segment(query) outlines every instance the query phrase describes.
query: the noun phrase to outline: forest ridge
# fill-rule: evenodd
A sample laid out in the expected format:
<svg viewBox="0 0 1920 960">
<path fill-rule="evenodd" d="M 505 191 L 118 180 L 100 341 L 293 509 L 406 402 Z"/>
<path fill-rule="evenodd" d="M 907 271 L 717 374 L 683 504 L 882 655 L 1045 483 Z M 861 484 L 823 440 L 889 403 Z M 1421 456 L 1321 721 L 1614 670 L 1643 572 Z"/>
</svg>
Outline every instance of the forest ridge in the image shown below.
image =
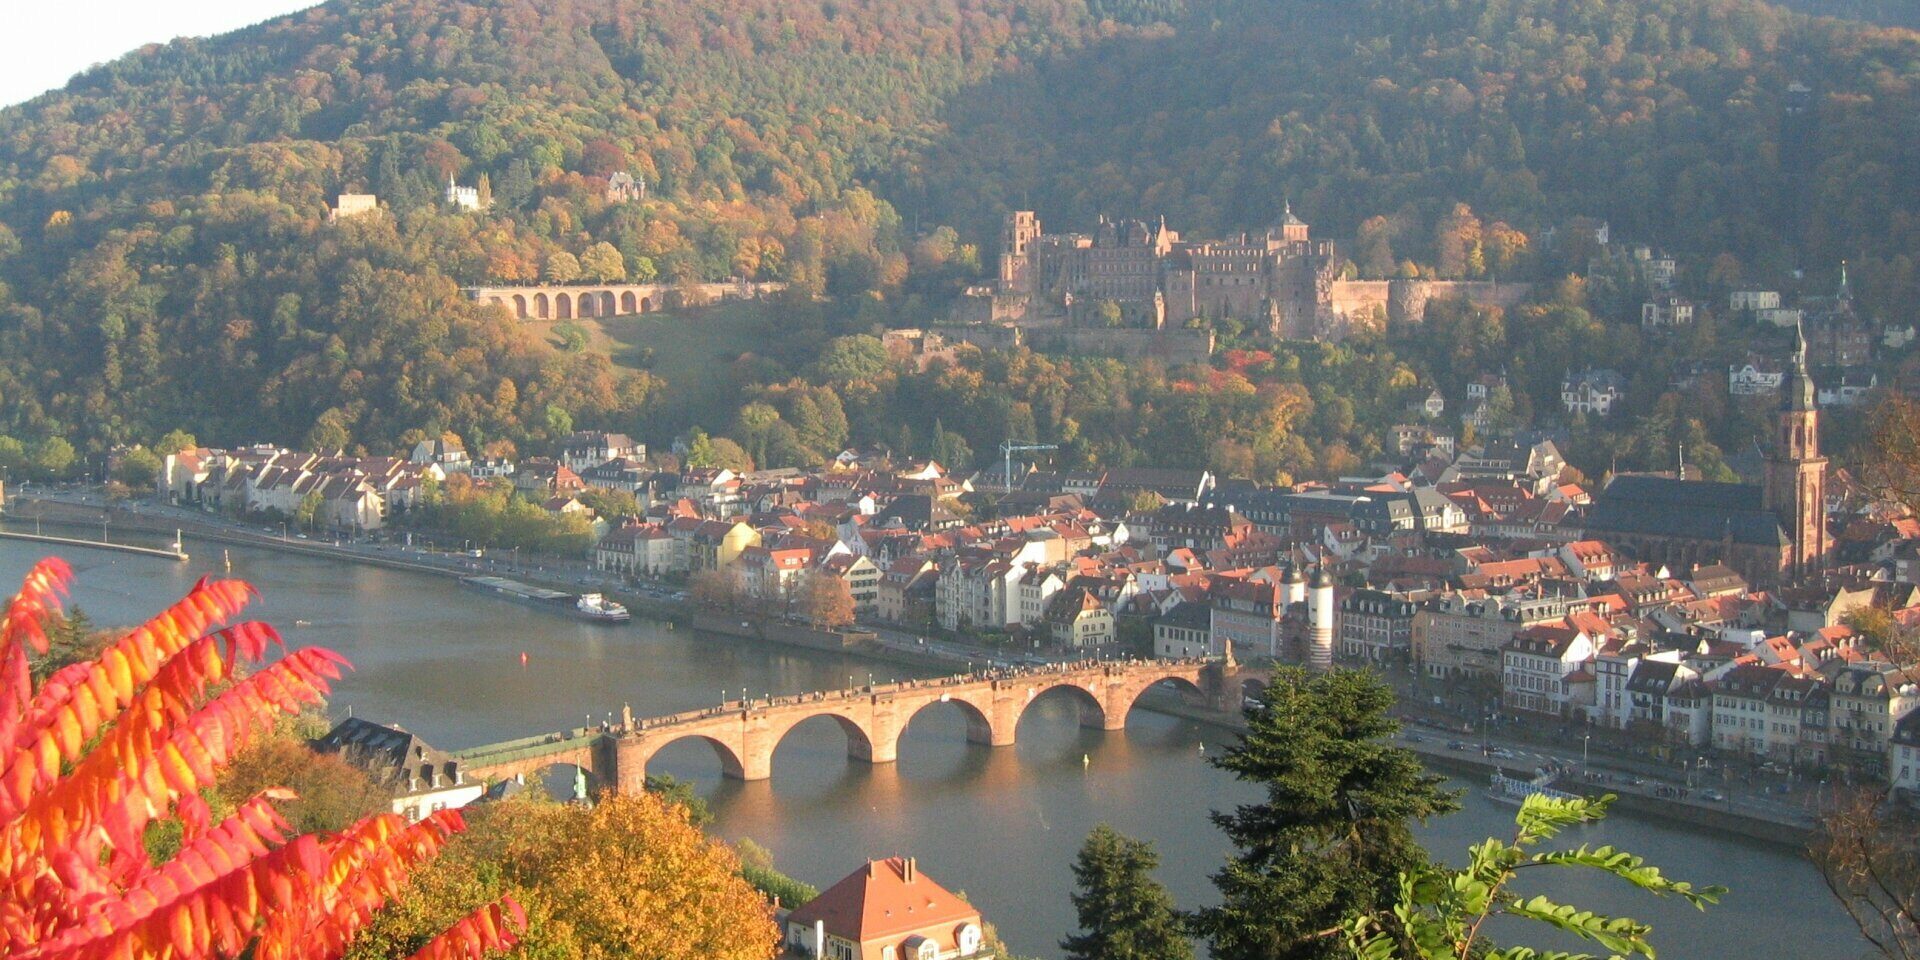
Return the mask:
<svg viewBox="0 0 1920 960">
<path fill-rule="evenodd" d="M 1192 236 L 1264 226 L 1287 197 L 1327 236 L 1350 237 L 1376 216 L 1393 225 L 1393 258 L 1432 266 L 1432 225 L 1462 205 L 1533 236 L 1575 215 L 1608 218 L 1620 234 L 1660 243 L 1718 281 L 1778 283 L 1797 267 L 1822 284 L 1843 257 L 1868 310 L 1912 303 L 1916 284 L 1920 42 L 1912 32 L 1804 17 L 1756 2 L 1656 0 L 1266 0 L 951 0 L 456 2 L 335 2 L 222 37 L 144 48 L 0 117 L 0 434 L 139 443 L 179 425 L 230 442 L 249 434 L 386 444 L 427 426 L 525 442 L 577 423 L 644 431 L 659 379 L 590 354 L 548 350 L 465 301 L 460 284 L 534 279 L 608 244 L 628 278 L 675 281 L 736 275 L 788 282 L 840 305 L 806 343 L 890 321 L 923 322 L 993 253 L 993 229 L 1006 209 L 1028 206 L 1067 229 L 1105 213 L 1164 214 Z M 346 190 L 375 191 L 394 216 L 329 226 L 327 200 Z M 438 201 L 446 179 L 486 183 L 495 205 L 485 216 L 449 210 Z M 601 187 L 619 169 L 648 181 L 649 203 L 610 204 Z M 1814 84 L 1807 123 L 1783 123 L 1789 83 Z"/>
</svg>

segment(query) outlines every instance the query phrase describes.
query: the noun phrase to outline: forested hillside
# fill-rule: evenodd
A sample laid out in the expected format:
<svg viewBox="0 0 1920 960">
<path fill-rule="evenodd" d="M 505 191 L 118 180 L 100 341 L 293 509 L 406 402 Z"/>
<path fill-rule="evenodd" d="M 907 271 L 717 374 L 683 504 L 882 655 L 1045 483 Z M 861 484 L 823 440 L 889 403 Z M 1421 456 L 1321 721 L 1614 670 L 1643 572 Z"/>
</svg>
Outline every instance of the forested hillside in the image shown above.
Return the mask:
<svg viewBox="0 0 1920 960">
<path fill-rule="evenodd" d="M 1436 230 L 1462 204 L 1533 239 L 1575 215 L 1611 218 L 1617 235 L 1661 243 L 1719 282 L 1778 281 L 1797 265 L 1821 284 L 1843 256 L 1871 310 L 1911 309 L 1920 226 L 1920 45 L 1913 34 L 1801 17 L 1745 0 L 573 0 L 339 0 L 244 32 L 138 50 L 0 118 L 0 434 L 140 442 L 182 425 L 210 440 L 388 444 L 417 430 L 536 442 L 574 424 L 646 431 L 659 379 L 532 341 L 460 296 L 459 284 L 593 276 L 680 281 L 733 275 L 786 281 L 838 304 L 812 342 L 891 319 L 922 320 L 990 258 L 999 213 L 1025 205 L 1067 229 L 1105 213 L 1161 214 L 1193 236 L 1268 223 L 1285 196 L 1326 236 L 1366 235 L 1380 263 L 1471 274 L 1433 249 Z M 336 192 L 378 193 L 382 216 L 329 224 L 325 205 Z M 491 196 L 488 213 L 457 212 L 439 201 L 449 177 Z M 624 169 L 648 182 L 646 202 L 610 203 L 604 177 Z M 1790 120 L 1788 83 L 1813 87 Z"/>
<path fill-rule="evenodd" d="M 1091 45 L 1000 76 L 954 101 L 949 132 L 894 194 L 927 204 L 932 218 L 982 227 L 994 209 L 1026 197 L 1057 222 L 1087 224 L 1100 211 L 1159 211 L 1200 236 L 1264 225 L 1286 197 L 1334 236 L 1351 236 L 1362 221 L 1382 213 L 1395 223 L 1396 253 L 1431 260 L 1430 226 L 1460 202 L 1533 235 L 1576 214 L 1608 219 L 1619 236 L 1662 245 L 1700 265 L 1770 283 L 1798 265 L 1827 280 L 1840 258 L 1853 258 L 1879 304 L 1911 303 L 1920 193 L 1920 45 L 1913 34 L 1800 18 L 1760 4 L 1703 0 L 1296 0 L 1219 4 L 1165 33 Z M 1812 88 L 1803 113 L 1789 117 L 1788 88 L 1796 80 Z"/>
</svg>

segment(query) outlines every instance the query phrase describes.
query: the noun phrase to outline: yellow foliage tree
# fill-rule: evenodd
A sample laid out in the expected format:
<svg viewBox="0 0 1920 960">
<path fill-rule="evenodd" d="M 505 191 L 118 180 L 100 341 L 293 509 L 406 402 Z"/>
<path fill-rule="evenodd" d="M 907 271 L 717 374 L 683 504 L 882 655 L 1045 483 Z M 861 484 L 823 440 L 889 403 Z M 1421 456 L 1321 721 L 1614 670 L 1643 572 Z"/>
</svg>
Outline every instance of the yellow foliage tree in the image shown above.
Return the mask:
<svg viewBox="0 0 1920 960">
<path fill-rule="evenodd" d="M 609 960 L 634 956 L 655 960 L 769 960 L 779 942 L 770 903 L 742 878 L 740 861 L 728 847 L 707 837 L 691 822 L 686 808 L 650 794 L 631 796 L 606 794 L 591 808 L 536 799 L 511 799 L 474 811 L 472 828 L 422 875 L 401 901 L 379 918 L 350 956 L 367 960 L 397 955 L 475 904 L 507 896 L 526 906 L 528 920 L 517 955 L 544 960 Z"/>
</svg>

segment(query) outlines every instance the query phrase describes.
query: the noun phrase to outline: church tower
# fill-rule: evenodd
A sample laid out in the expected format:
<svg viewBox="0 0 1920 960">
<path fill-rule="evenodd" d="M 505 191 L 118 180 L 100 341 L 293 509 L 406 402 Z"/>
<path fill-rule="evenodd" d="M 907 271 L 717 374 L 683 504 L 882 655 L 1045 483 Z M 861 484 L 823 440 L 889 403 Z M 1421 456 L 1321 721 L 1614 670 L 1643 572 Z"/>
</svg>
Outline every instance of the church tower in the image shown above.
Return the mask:
<svg viewBox="0 0 1920 960">
<path fill-rule="evenodd" d="M 1819 416 L 1814 385 L 1807 371 L 1805 335 L 1796 330 L 1794 359 L 1781 408 L 1776 415 L 1774 445 L 1767 464 L 1764 491 L 1764 505 L 1776 515 L 1791 541 L 1783 570 L 1790 579 L 1823 569 L 1829 550 L 1825 511 L 1825 473 L 1827 461 L 1819 452 Z"/>
</svg>

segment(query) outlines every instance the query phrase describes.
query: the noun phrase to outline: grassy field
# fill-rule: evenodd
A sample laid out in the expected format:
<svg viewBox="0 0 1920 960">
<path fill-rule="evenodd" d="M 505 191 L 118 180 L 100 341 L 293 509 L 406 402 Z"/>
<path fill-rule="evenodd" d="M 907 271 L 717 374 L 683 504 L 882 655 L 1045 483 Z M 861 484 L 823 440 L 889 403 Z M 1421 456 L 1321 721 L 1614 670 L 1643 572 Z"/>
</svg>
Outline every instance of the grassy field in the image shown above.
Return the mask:
<svg viewBox="0 0 1920 960">
<path fill-rule="evenodd" d="M 731 303 L 679 311 L 607 318 L 524 322 L 529 332 L 561 346 L 568 325 L 577 326 L 588 338 L 586 349 L 608 355 L 616 365 L 647 370 L 666 380 L 667 386 L 656 415 L 661 425 L 677 430 L 714 411 L 731 411 L 735 405 L 727 395 L 732 386 L 727 367 L 744 352 L 766 350 L 772 306 L 759 303 Z M 708 423 L 710 429 L 724 424 Z"/>
</svg>

